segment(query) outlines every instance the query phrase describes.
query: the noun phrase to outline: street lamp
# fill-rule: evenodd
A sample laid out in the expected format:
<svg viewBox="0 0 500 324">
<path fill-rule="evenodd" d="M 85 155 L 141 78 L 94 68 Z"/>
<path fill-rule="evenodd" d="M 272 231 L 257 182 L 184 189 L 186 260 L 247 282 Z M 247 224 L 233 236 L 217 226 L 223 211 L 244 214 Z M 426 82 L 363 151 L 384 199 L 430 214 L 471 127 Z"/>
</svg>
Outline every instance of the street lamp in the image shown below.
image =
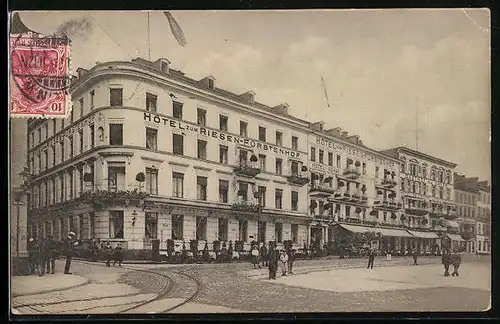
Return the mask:
<svg viewBox="0 0 500 324">
<path fill-rule="evenodd" d="M 23 205 L 22 201 L 23 192 L 21 191 L 18 191 L 14 192 L 14 199 L 13 204 L 16 205 L 16 257 L 19 258 L 19 243 L 20 237 L 19 239 L 20 233 L 20 206 Z"/>
</svg>

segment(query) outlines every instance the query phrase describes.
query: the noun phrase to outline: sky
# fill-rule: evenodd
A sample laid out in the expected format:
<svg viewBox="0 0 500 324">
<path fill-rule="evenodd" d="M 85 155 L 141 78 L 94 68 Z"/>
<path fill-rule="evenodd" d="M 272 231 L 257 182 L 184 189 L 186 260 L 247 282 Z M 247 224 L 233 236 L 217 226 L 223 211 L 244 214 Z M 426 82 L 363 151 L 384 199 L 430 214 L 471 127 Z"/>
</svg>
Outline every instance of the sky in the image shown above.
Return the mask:
<svg viewBox="0 0 500 324">
<path fill-rule="evenodd" d="M 417 10 L 399 9 L 395 10 L 311 10 L 287 11 L 171 11 L 187 38 L 186 47 L 180 46 L 171 34 L 167 18 L 160 12 L 150 12 L 149 19 L 151 45 L 148 52 L 148 16 L 146 12 L 56 12 L 49 15 L 45 12 L 20 12 L 21 19 L 31 29 L 48 35 L 65 27 L 72 40 L 72 69 L 79 67 L 89 69 L 97 62 L 131 59 L 137 57 L 156 59 L 163 57 L 171 61 L 172 68 L 181 70 L 197 80 L 209 75 L 216 77 L 216 86 L 238 94 L 251 90 L 256 91 L 256 100 L 270 106 L 288 102 L 290 114 L 312 122 L 323 119 L 326 128 L 340 127 L 352 134 L 358 134 L 366 146 L 379 150 L 400 146 L 416 149 L 418 124 L 418 150 L 458 164 L 457 172 L 490 181 L 491 160 L 490 155 L 490 77 L 490 13 L 484 9 L 422 9 Z M 324 87 L 330 100 L 328 107 Z"/>
</svg>

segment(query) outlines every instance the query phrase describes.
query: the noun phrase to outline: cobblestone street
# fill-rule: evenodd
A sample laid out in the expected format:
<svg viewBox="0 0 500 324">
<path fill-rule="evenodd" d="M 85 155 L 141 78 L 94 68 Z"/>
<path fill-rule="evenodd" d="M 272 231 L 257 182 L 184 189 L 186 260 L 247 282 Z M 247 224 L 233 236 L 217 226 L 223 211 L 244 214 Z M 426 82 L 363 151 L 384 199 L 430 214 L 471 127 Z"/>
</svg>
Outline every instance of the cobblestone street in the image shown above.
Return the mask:
<svg viewBox="0 0 500 324">
<path fill-rule="evenodd" d="M 390 262 L 380 257 L 373 270 L 367 270 L 363 259 L 300 260 L 296 262 L 294 274 L 271 281 L 267 280 L 267 269 L 254 269 L 247 263 L 188 265 L 127 265 L 123 268 L 115 267 L 108 268 L 98 264 L 75 261 L 72 270 L 74 275 L 86 279 L 86 284 L 73 288 L 62 287 L 59 291 L 40 293 L 35 289 L 33 294 L 17 294 L 13 286 L 13 307 L 18 314 L 53 314 L 152 313 L 170 312 L 175 313 L 214 312 L 226 313 L 237 312 L 306 312 L 433 311 L 480 311 L 488 308 L 490 296 L 490 261 L 473 259 L 463 265 L 460 278 L 444 278 L 439 258 L 422 257 L 419 261 L 419 266 L 412 266 L 409 258 L 395 258 Z M 36 278 L 40 283 L 50 276 Z M 62 260 L 57 265 L 62 267 Z"/>
</svg>

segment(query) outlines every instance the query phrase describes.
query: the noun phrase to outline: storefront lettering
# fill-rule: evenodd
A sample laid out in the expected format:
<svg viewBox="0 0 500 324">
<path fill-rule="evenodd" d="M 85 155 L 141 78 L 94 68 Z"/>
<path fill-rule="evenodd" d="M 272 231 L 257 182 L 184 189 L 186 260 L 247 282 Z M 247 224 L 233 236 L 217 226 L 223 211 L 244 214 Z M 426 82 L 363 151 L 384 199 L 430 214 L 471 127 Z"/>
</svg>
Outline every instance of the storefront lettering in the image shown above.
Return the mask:
<svg viewBox="0 0 500 324">
<path fill-rule="evenodd" d="M 339 173 L 339 169 L 338 168 L 333 166 L 329 166 L 316 162 L 310 162 L 309 164 L 309 168 L 311 172 L 315 172 L 323 174 L 332 175 L 336 175 Z"/>
<path fill-rule="evenodd" d="M 173 120 L 144 112 L 144 120 L 147 121 L 165 125 L 178 129 L 193 132 L 205 136 L 228 142 L 235 143 L 242 146 L 255 149 L 273 152 L 276 154 L 286 155 L 295 158 L 299 158 L 300 153 L 257 141 L 252 139 L 244 138 L 218 131 L 212 130 L 202 127 L 198 127 L 183 123 L 177 120 Z"/>
<path fill-rule="evenodd" d="M 351 146 L 344 144 L 335 142 L 324 138 L 316 137 L 316 144 L 320 145 L 333 150 L 340 154 L 344 153 L 345 154 L 349 155 L 354 158 L 358 158 L 364 160 L 371 161 L 375 163 L 385 165 L 390 167 L 394 167 L 395 163 L 389 160 L 360 150 Z"/>
</svg>

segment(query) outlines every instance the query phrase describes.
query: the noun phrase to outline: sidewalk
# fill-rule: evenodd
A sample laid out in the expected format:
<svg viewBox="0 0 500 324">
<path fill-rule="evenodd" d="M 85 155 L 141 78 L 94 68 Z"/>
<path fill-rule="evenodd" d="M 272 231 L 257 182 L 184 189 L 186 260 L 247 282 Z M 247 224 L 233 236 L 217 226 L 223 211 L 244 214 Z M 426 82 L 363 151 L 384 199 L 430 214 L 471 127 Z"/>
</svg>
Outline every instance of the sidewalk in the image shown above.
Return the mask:
<svg viewBox="0 0 500 324">
<path fill-rule="evenodd" d="M 43 293 L 68 289 L 84 285 L 89 282 L 87 278 L 76 275 L 67 275 L 60 273 L 50 274 L 40 277 L 35 275 L 23 276 L 14 276 L 11 280 L 11 289 L 13 297 L 38 294 Z"/>
</svg>

